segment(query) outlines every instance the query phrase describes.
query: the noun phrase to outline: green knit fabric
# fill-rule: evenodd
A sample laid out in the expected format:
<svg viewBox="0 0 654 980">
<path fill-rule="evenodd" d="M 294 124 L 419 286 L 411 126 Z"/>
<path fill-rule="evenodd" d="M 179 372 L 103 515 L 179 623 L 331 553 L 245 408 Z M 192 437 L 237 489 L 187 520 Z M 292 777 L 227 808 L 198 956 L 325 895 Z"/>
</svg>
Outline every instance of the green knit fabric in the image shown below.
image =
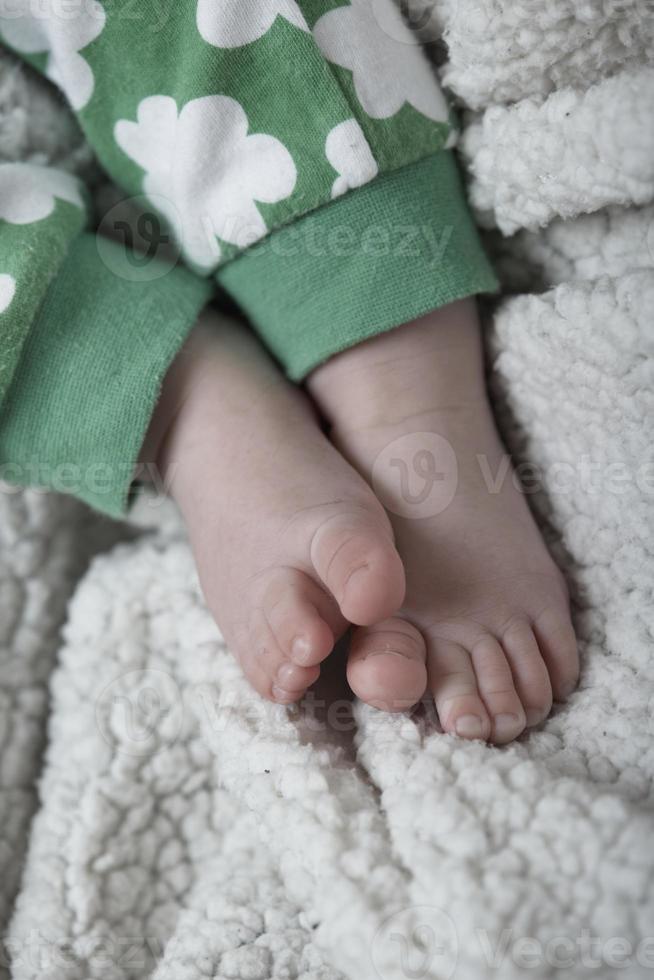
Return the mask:
<svg viewBox="0 0 654 980">
<path fill-rule="evenodd" d="M 86 222 L 85 189 L 67 172 L 23 162 L 0 165 L 0 476 L 21 484 L 37 484 L 72 493 L 108 514 L 121 515 L 127 505 L 135 464 L 164 373 L 217 282 L 236 300 L 291 378 L 300 379 L 333 353 L 460 297 L 497 288 L 469 215 L 450 148 L 457 127 L 432 68 L 393 0 L 289 0 L 283 4 L 194 2 L 162 5 L 156 0 L 140 0 L 127 14 L 124 4 L 83 4 L 68 18 L 51 5 L 28 4 L 0 11 L 1 42 L 60 86 L 107 175 L 130 197 L 140 199 L 135 228 L 113 209 L 99 219 L 104 238 L 80 233 Z M 160 245 L 187 265 L 170 269 Z M 134 242 L 145 246 L 145 257 L 129 259 Z"/>
<path fill-rule="evenodd" d="M 384 176 L 280 230 L 218 271 L 216 278 L 247 313 L 259 335 L 293 380 L 298 380 L 335 353 L 462 297 L 498 289 L 497 280 L 485 255 L 465 201 L 455 161 L 451 152 L 444 151 Z"/>
<path fill-rule="evenodd" d="M 56 275 L 66 255 L 70 243 L 84 228 L 87 218 L 85 208 L 64 200 L 53 200 L 52 212 L 36 222 L 14 224 L 0 219 L 0 406 L 9 387 L 33 319 L 42 302 L 49 284 Z M 78 183 L 73 178 L 53 170 L 27 165 L 24 170 L 30 174 L 55 174 L 73 187 Z M 7 170 L 14 173 L 20 170 L 20 165 L 0 164 L 0 188 Z M 9 188 L 10 192 L 21 196 L 21 207 L 25 210 L 25 187 L 19 185 Z"/>
<path fill-rule="evenodd" d="M 139 0 L 135 3 L 62 3 L 11 3 L 0 6 L 0 38 L 19 56 L 60 84 L 103 168 L 130 196 L 145 193 L 177 238 L 184 261 L 196 271 L 207 275 L 270 232 L 331 201 L 335 196 L 450 145 L 456 124 L 430 63 L 392 0 L 288 0 L 284 3 L 201 0 L 162 4 L 160 0 Z"/>
<path fill-rule="evenodd" d="M 35 485 L 70 493 L 110 516 L 121 516 L 126 510 L 138 456 L 166 371 L 211 292 L 211 284 L 178 267 L 151 281 L 133 281 L 133 268 L 123 247 L 106 241 L 101 258 L 93 235 L 83 234 L 73 243 L 56 279 L 51 283 L 25 344 L 0 416 L 0 477 L 19 485 Z M 114 251 L 108 264 L 107 249 Z"/>
</svg>

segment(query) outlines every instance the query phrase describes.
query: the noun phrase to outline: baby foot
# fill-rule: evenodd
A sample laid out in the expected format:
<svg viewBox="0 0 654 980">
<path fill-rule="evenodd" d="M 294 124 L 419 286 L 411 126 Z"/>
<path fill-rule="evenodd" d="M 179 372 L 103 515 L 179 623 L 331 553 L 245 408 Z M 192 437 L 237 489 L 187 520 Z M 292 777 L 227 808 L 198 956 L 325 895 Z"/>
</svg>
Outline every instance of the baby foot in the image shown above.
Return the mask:
<svg viewBox="0 0 654 980">
<path fill-rule="evenodd" d="M 563 700 L 574 688 L 578 675 L 578 657 L 565 583 L 549 554 L 514 478 L 494 423 L 485 390 L 480 334 L 473 301 L 461 301 L 342 353 L 315 371 L 309 380 L 310 391 L 331 425 L 334 442 L 372 485 L 388 509 L 407 577 L 406 600 L 398 616 L 355 631 L 348 663 L 349 684 L 361 699 L 392 711 L 406 706 L 404 676 L 417 677 L 417 665 L 425 664 L 425 683 L 433 696 L 443 730 L 468 738 L 488 739 L 501 745 L 547 717 L 554 699 Z"/>
<path fill-rule="evenodd" d="M 404 573 L 387 516 L 367 484 L 341 456 L 322 433 L 306 398 L 282 378 L 246 328 L 206 313 L 170 370 L 141 457 L 155 460 L 184 517 L 206 600 L 227 642 L 239 658 L 246 676 L 261 695 L 283 702 L 296 701 L 318 677 L 320 664 L 349 623 L 371 624 L 396 612 L 404 596 Z"/>
</svg>

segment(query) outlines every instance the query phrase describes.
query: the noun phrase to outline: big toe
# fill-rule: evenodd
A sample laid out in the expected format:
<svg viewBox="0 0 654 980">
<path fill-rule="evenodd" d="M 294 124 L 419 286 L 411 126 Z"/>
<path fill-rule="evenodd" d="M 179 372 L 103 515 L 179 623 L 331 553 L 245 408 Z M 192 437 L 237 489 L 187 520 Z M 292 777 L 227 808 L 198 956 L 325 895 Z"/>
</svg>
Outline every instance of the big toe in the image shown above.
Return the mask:
<svg viewBox="0 0 654 980">
<path fill-rule="evenodd" d="M 318 576 L 337 601 L 342 615 L 352 624 L 366 626 L 379 622 L 395 613 L 403 602 L 405 590 L 404 567 L 394 545 L 389 527 L 383 514 L 378 519 L 375 515 L 344 512 L 332 517 L 322 524 L 314 534 L 311 545 L 311 559 Z"/>
<path fill-rule="evenodd" d="M 347 674 L 349 684 L 358 697 L 375 707 L 388 711 L 399 711 L 408 709 L 417 703 L 425 693 L 427 682 L 426 657 L 424 640 L 418 630 L 409 623 L 399 618 L 391 618 L 372 626 L 358 628 L 353 634 L 348 661 Z"/>
</svg>

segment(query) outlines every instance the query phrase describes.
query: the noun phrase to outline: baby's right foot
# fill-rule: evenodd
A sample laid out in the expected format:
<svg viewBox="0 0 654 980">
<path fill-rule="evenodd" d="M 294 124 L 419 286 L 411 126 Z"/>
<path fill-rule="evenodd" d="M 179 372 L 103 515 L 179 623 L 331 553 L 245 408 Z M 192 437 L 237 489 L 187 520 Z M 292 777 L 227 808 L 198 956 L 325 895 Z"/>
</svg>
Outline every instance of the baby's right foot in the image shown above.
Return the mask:
<svg viewBox="0 0 654 980">
<path fill-rule="evenodd" d="M 206 313 L 170 370 L 141 458 L 156 459 L 163 478 L 185 519 L 206 600 L 230 648 L 235 652 L 248 679 L 261 695 L 286 703 L 297 700 L 318 677 L 320 664 L 350 623 L 370 625 L 396 612 L 404 598 L 404 569 L 395 548 L 389 520 L 370 488 L 323 435 L 305 398 L 282 378 L 246 328 Z M 404 678 L 406 701 L 413 704 L 425 692 L 425 667 L 417 664 L 414 677 Z"/>
<path fill-rule="evenodd" d="M 354 633 L 348 664 L 348 682 L 357 695 L 375 706 L 397 711 L 396 696 L 401 662 L 414 674 L 416 660 L 426 663 L 429 685 L 443 730 L 467 738 L 484 738 L 503 745 L 546 718 L 554 698 L 564 701 L 577 683 L 579 662 L 566 585 L 548 552 L 513 473 L 496 427 L 486 391 L 480 328 L 474 302 L 463 299 L 338 354 L 310 375 L 309 389 L 332 426 L 332 436 L 342 452 L 371 481 L 389 507 L 407 577 L 406 601 L 398 617 Z"/>
</svg>

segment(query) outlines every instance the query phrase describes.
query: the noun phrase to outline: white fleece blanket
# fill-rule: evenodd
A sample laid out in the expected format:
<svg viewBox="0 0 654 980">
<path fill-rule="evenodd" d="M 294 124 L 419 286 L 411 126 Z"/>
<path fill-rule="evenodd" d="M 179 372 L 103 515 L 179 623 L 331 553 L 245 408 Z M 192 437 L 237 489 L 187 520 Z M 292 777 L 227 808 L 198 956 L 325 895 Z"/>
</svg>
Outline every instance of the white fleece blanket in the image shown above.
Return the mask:
<svg viewBox="0 0 654 980">
<path fill-rule="evenodd" d="M 466 108 L 462 148 L 470 173 L 470 193 L 507 288 L 488 330 L 489 370 L 504 433 L 516 457 L 531 461 L 532 504 L 573 589 L 584 666 L 579 690 L 544 725 L 506 749 L 466 743 L 438 732 L 431 718 L 391 717 L 342 699 L 338 662 L 304 714 L 263 703 L 246 685 L 200 599 L 189 550 L 172 508 L 139 504 L 140 533 L 102 523 L 71 501 L 34 492 L 0 493 L 0 921 L 7 937 L 0 973 L 20 980 L 282 980 L 462 980 L 654 976 L 654 562 L 654 120 L 654 10 L 648 0 L 437 0 L 428 30 L 444 31 L 450 55 L 442 74 Z M 31 117 L 24 115 L 29 82 L 3 62 L 0 80 L 0 156 L 51 159 L 75 168 L 86 160 L 67 123 L 53 136 L 48 96 L 30 94 Z"/>
</svg>

